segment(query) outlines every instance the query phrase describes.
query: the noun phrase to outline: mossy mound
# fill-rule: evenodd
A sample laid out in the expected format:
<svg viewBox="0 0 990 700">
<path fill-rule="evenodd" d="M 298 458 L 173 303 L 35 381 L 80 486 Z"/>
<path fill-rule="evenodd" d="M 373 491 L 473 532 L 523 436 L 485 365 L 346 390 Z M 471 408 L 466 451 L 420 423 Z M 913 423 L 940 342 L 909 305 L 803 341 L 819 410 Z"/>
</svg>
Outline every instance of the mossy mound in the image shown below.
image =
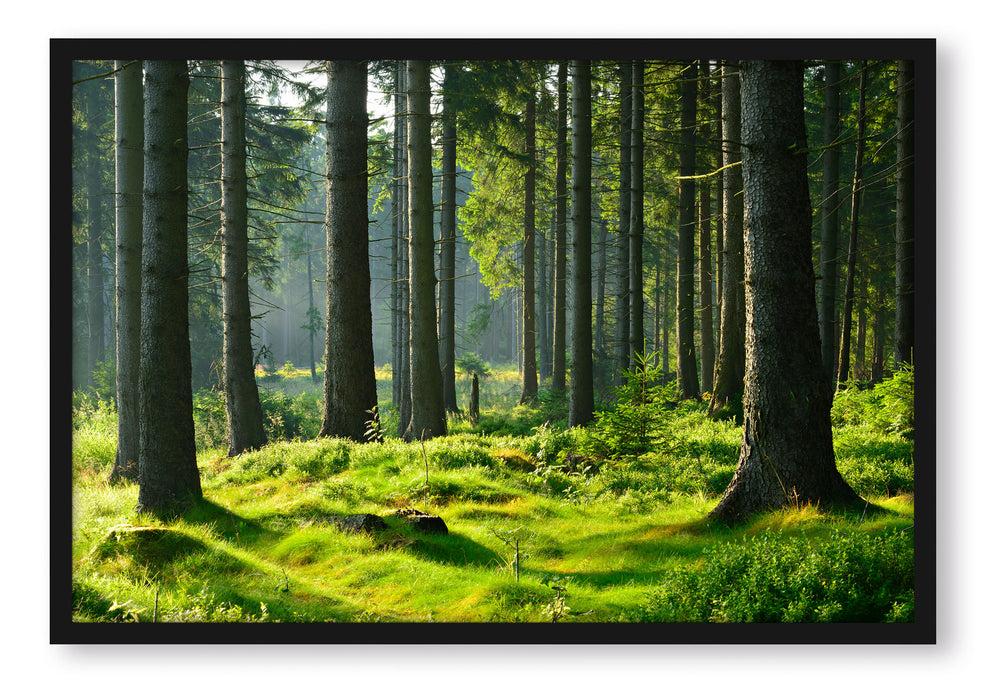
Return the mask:
<svg viewBox="0 0 990 700">
<path fill-rule="evenodd" d="M 91 559 L 101 560 L 125 556 L 144 566 L 157 567 L 164 565 L 176 559 L 205 551 L 206 547 L 202 542 L 184 533 L 169 528 L 153 526 L 137 526 L 122 524 L 113 527 L 93 549 L 90 554 Z"/>
</svg>

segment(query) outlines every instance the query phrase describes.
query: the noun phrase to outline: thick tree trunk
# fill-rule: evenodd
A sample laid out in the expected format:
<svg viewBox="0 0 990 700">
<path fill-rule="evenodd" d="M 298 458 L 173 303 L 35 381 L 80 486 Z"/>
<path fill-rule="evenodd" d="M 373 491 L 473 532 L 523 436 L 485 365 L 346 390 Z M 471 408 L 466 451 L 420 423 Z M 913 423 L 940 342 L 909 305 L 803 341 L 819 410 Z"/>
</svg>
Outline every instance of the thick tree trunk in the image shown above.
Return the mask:
<svg viewBox="0 0 990 700">
<path fill-rule="evenodd" d="M 223 60 L 221 64 L 222 99 L 221 104 L 222 139 L 221 158 L 222 184 L 222 260 L 221 265 L 223 320 L 223 381 L 228 429 L 228 456 L 233 457 L 243 452 L 261 447 L 266 441 L 262 411 L 254 371 L 254 357 L 251 339 L 251 315 L 248 278 L 248 240 L 245 117 L 245 69 L 243 60 Z"/>
<path fill-rule="evenodd" d="M 862 65 L 860 77 L 857 141 L 852 192 L 852 203 L 850 217 L 850 231 L 846 270 L 846 278 L 837 375 L 837 384 L 840 388 L 847 383 L 851 361 L 851 330 L 853 305 L 855 298 L 854 288 L 856 273 L 859 219 L 862 196 L 862 180 L 865 132 L 865 115 L 866 61 Z"/>
<path fill-rule="evenodd" d="M 191 361 L 188 314 L 187 192 L 187 97 L 189 82 L 186 61 L 145 61 L 145 146 L 141 328 L 139 487 L 137 510 L 161 515 L 181 511 L 201 498 L 202 492 L 196 456 L 191 384 Z"/>
<path fill-rule="evenodd" d="M 619 147 L 620 158 L 619 165 L 619 227 L 616 242 L 615 278 L 616 282 L 615 299 L 616 308 L 615 317 L 614 347 L 616 375 L 615 380 L 616 384 L 624 383 L 624 378 L 620 371 L 629 368 L 630 310 L 630 256 L 630 184 L 632 113 L 632 65 L 628 62 L 622 62 L 619 67 L 620 74 L 619 97 L 620 102 Z"/>
<path fill-rule="evenodd" d="M 692 178 L 695 173 L 696 155 L 696 132 L 697 62 L 691 62 L 683 72 L 681 85 L 680 169 L 679 194 L 677 288 L 677 342 L 678 346 L 677 367 L 681 396 L 688 399 L 700 398 L 700 392 L 694 336 L 694 274 L 695 184 Z"/>
<path fill-rule="evenodd" d="M 745 61 L 742 65 L 742 142 L 746 144 L 742 164 L 746 197 L 745 208 L 746 351 L 745 426 L 738 467 L 726 491 L 710 517 L 734 523 L 756 512 L 789 504 L 847 505 L 861 502 L 836 469 L 830 422 L 831 391 L 822 373 L 811 250 L 811 207 L 808 193 L 806 139 L 803 116 L 803 69 L 800 61 Z"/>
<path fill-rule="evenodd" d="M 524 180 L 524 229 L 523 252 L 523 318 L 522 341 L 523 388 L 520 403 L 526 404 L 535 400 L 539 388 L 536 359 L 535 294 L 536 180 L 536 100 L 533 94 L 526 103 L 524 119 L 525 133 L 525 153 L 529 161 Z"/>
<path fill-rule="evenodd" d="M 456 395 L 455 352 L 455 283 L 457 184 L 457 134 L 456 117 L 451 98 L 456 67 L 450 62 L 445 65 L 442 128 L 441 224 L 439 299 L 439 333 L 441 373 L 443 378 L 443 391 L 445 410 L 459 413 Z"/>
<path fill-rule="evenodd" d="M 740 119 L 740 90 L 738 66 L 734 64 L 724 64 L 722 82 L 723 147 L 727 168 L 724 172 L 723 205 L 725 220 L 723 228 L 721 304 L 719 338 L 719 349 L 714 372 L 712 395 L 708 410 L 710 416 L 729 405 L 734 397 L 742 392 L 745 368 L 745 293 L 743 285 L 743 187 L 741 166 Z"/>
<path fill-rule="evenodd" d="M 839 185 L 839 163 L 842 145 L 837 144 L 841 131 L 841 117 L 839 105 L 839 84 L 841 76 L 841 66 L 839 62 L 831 62 L 826 65 L 825 74 L 823 140 L 826 149 L 823 154 L 823 181 L 822 185 L 820 267 L 822 280 L 818 311 L 822 344 L 823 369 L 830 385 L 834 388 L 836 376 L 835 369 L 835 303 L 840 194 Z"/>
<path fill-rule="evenodd" d="M 324 412 L 320 435 L 347 438 L 360 442 L 367 441 L 367 424 L 377 403 L 373 345 L 367 209 L 368 194 L 367 139 L 367 64 L 362 61 L 328 61 L 327 65 L 328 79 L 327 136 L 327 264 L 326 367 L 324 385 Z"/>
<path fill-rule="evenodd" d="M 408 130 L 410 321 L 410 385 L 411 413 L 407 439 L 426 439 L 446 435 L 447 429 L 443 398 L 443 385 L 440 371 L 435 298 L 436 280 L 434 258 L 431 145 L 430 140 L 430 87 L 428 62 L 420 60 L 411 60 L 406 63 L 408 98 Z"/>
<path fill-rule="evenodd" d="M 896 216 L 895 318 L 894 368 L 899 369 L 906 365 L 913 365 L 914 335 L 914 66 L 913 61 L 898 61 L 898 115 L 897 160 L 898 164 L 896 192 L 897 201 Z"/>
<path fill-rule="evenodd" d="M 571 192 L 573 253 L 572 270 L 573 311 L 571 353 L 571 387 L 568 426 L 572 427 L 587 424 L 593 418 L 594 404 L 593 369 L 592 362 L 591 291 L 591 88 L 589 61 L 576 60 L 571 62 L 573 75 L 572 114 L 573 125 L 572 142 L 572 173 Z"/>
<path fill-rule="evenodd" d="M 140 360 L 143 158 L 143 95 L 141 61 L 115 61 L 115 118 L 116 298 L 116 357 L 118 432 L 118 446 L 110 482 L 115 483 L 121 480 L 136 482 L 138 478 L 139 450 L 139 418 L 138 383 Z"/>
<path fill-rule="evenodd" d="M 643 264 L 644 148 L 645 101 L 644 64 L 642 60 L 635 60 L 632 67 L 632 98 L 630 148 L 630 194 L 629 267 L 629 310 L 629 344 L 630 367 L 639 366 L 645 352 L 643 281 Z"/>
<path fill-rule="evenodd" d="M 552 386 L 554 390 L 562 391 L 566 389 L 567 375 L 566 359 L 567 347 L 567 184 L 566 178 L 567 156 L 567 63 L 561 62 L 558 66 L 558 114 L 556 144 L 556 165 L 555 180 L 556 202 L 555 257 L 554 271 L 553 371 Z"/>
</svg>

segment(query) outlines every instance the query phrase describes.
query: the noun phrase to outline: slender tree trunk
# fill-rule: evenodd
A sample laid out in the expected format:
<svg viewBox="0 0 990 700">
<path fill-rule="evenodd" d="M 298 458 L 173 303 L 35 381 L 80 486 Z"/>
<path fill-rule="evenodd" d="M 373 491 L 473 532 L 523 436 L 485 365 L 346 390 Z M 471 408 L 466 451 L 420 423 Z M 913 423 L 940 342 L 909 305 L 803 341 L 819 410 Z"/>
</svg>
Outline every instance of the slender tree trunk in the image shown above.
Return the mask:
<svg viewBox="0 0 990 700">
<path fill-rule="evenodd" d="M 140 342 L 143 161 L 143 100 L 142 67 L 140 61 L 115 61 L 115 118 L 116 298 L 116 356 L 118 435 L 118 448 L 109 481 L 115 483 L 122 480 L 136 482 L 138 478 L 139 450 L 139 421 L 138 380 L 140 368 Z"/>
<path fill-rule="evenodd" d="M 562 391 L 566 389 L 567 375 L 566 359 L 567 347 L 567 182 L 566 176 L 567 160 L 567 63 L 561 62 L 558 66 L 558 113 L 556 147 L 556 169 L 555 178 L 556 200 L 555 260 L 554 273 L 553 371 L 552 386 L 554 390 Z"/>
<path fill-rule="evenodd" d="M 900 369 L 906 365 L 913 365 L 914 331 L 914 62 L 905 60 L 898 62 L 898 97 L 897 180 L 895 298 L 894 369 Z"/>
<path fill-rule="evenodd" d="M 572 179 L 571 183 L 573 256 L 572 263 L 572 281 L 573 299 L 571 387 L 568 427 L 586 425 L 592 419 L 594 407 L 593 369 L 592 365 L 591 300 L 591 91 L 590 66 L 588 61 L 576 60 L 571 62 L 573 75 L 572 114 L 573 125 L 572 142 Z"/>
<path fill-rule="evenodd" d="M 719 337 L 719 350 L 715 366 L 712 394 L 708 410 L 710 417 L 731 403 L 733 398 L 743 390 L 745 366 L 745 305 L 743 244 L 743 218 L 744 200 L 741 162 L 740 117 L 740 86 L 737 64 L 723 64 L 722 92 L 723 144 L 727 169 L 723 172 L 725 184 L 723 190 L 725 220 L 723 228 L 721 306 Z"/>
<path fill-rule="evenodd" d="M 420 60 L 411 60 L 406 63 L 408 95 L 408 131 L 410 319 L 410 395 L 412 408 L 407 439 L 426 439 L 446 435 L 447 429 L 440 370 L 435 299 L 436 280 L 434 260 L 431 147 L 430 138 L 430 79 L 428 62 Z"/>
<path fill-rule="evenodd" d="M 711 212 L 711 184 L 708 179 L 699 180 L 698 213 L 699 239 L 699 286 L 700 358 L 700 390 L 703 395 L 712 392 L 714 367 L 714 351 L 712 299 Z M 700 127 L 702 143 L 701 172 L 708 172 L 711 167 L 711 158 L 709 154 L 709 146 L 711 142 L 711 128 L 707 123 Z M 704 101 L 707 105 L 711 95 L 708 61 L 701 61 L 702 93 Z"/>
<path fill-rule="evenodd" d="M 223 60 L 221 64 L 221 111 L 222 133 L 221 163 L 222 175 L 222 260 L 221 267 L 223 310 L 223 381 L 228 429 L 228 457 L 261 447 L 266 441 L 261 405 L 254 372 L 254 357 L 251 339 L 251 315 L 248 278 L 248 240 L 245 117 L 245 69 L 243 60 Z"/>
<path fill-rule="evenodd" d="M 307 264 L 307 291 L 309 304 L 310 314 L 308 319 L 309 363 L 311 375 L 311 380 L 315 383 L 317 382 L 315 349 L 315 337 L 316 333 L 315 320 L 315 315 L 316 311 L 313 287 L 312 256 L 311 248 L 309 237 L 307 232 L 306 242 L 307 246 L 306 260 Z"/>
<path fill-rule="evenodd" d="M 846 279 L 837 381 L 839 388 L 847 383 L 849 374 L 851 357 L 851 329 L 853 305 L 855 296 L 854 289 L 856 270 L 857 245 L 862 188 L 863 154 L 865 135 L 865 114 L 866 62 L 864 61 L 861 68 L 856 152 L 852 193 L 852 207 L 850 217 L 850 232 L 846 271 Z"/>
<path fill-rule="evenodd" d="M 620 74 L 619 97 L 620 102 L 619 145 L 619 229 L 617 234 L 616 249 L 615 278 L 616 282 L 615 301 L 616 307 L 615 318 L 614 347 L 616 375 L 615 384 L 624 383 L 624 378 L 620 371 L 629 368 L 630 330 L 629 320 L 630 306 L 630 184 L 632 113 L 632 65 L 628 62 L 622 62 L 619 67 Z"/>
<path fill-rule="evenodd" d="M 608 367 L 605 349 L 604 317 L 605 303 L 605 294 L 607 267 L 607 224 L 605 215 L 601 208 L 601 202 L 599 202 L 599 221 L 597 251 L 597 271 L 595 277 L 595 298 L 594 311 L 595 315 L 594 330 L 594 351 L 595 385 L 597 391 L 602 391 L 605 387 L 607 379 L 606 375 Z"/>
<path fill-rule="evenodd" d="M 713 79 L 713 88 L 712 99 L 715 112 L 715 144 L 717 144 L 715 165 L 720 172 L 715 181 L 716 222 L 715 241 L 715 294 L 713 302 L 714 350 L 716 360 L 720 351 L 721 307 L 723 279 L 724 213 L 724 191 L 725 173 L 720 171 L 726 164 L 723 140 L 722 109 L 722 68 L 725 61 L 717 61 Z"/>
<path fill-rule="evenodd" d="M 526 404 L 535 400 L 539 388 L 536 359 L 535 292 L 535 248 L 536 226 L 535 221 L 536 199 L 536 100 L 535 93 L 527 100 L 524 117 L 525 135 L 525 152 L 529 161 L 524 180 L 524 229 L 523 252 L 523 292 L 522 307 L 523 315 L 522 343 L 523 387 L 520 403 Z"/>
<path fill-rule="evenodd" d="M 821 293 L 819 299 L 819 319 L 822 342 L 823 369 L 830 385 L 834 388 L 836 376 L 835 369 L 835 304 L 838 230 L 839 226 L 839 162 L 842 148 L 838 143 L 841 131 L 841 117 L 839 105 L 839 84 L 841 77 L 841 66 L 839 62 L 829 62 L 825 68 L 824 112 L 823 139 L 826 149 L 823 154 L 823 182 L 821 212 Z"/>
<path fill-rule="evenodd" d="M 457 134 L 456 117 L 451 98 L 456 68 L 452 62 L 445 64 L 442 127 L 441 227 L 439 295 L 440 299 L 440 358 L 445 410 L 459 413 L 456 395 L 455 354 L 455 286 L 457 179 Z"/>
<path fill-rule="evenodd" d="M 187 97 L 189 82 L 186 61 L 145 61 L 145 153 L 143 217 L 141 356 L 139 388 L 140 426 L 138 511 L 162 514 L 180 511 L 201 499 L 202 493 L 196 455 L 192 407 L 191 368 L 188 311 L 187 192 Z"/>
<path fill-rule="evenodd" d="M 99 131 L 105 123 L 98 85 L 92 85 L 88 91 L 88 113 L 86 183 L 87 216 L 86 220 L 87 242 L 87 278 L 88 350 L 89 380 L 95 384 L 95 375 L 105 358 L 105 327 L 104 278 L 102 240 L 104 231 L 103 224 L 103 203 L 102 166 L 100 159 L 100 146 Z"/>
<path fill-rule="evenodd" d="M 644 64 L 642 60 L 635 60 L 632 67 L 632 98 L 630 148 L 630 220 L 629 247 L 630 313 L 629 317 L 630 367 L 641 365 L 641 359 L 645 354 L 643 282 L 643 270 L 644 144 L 645 103 Z"/>
<path fill-rule="evenodd" d="M 400 305 L 400 375 L 399 379 L 400 391 L 398 433 L 400 437 L 405 435 L 409 425 L 412 411 L 410 377 L 410 356 L 411 352 L 410 319 L 409 217 L 408 140 L 408 100 L 405 61 L 400 61 L 398 69 L 398 112 L 396 116 L 396 127 L 400 140 L 397 156 L 400 165 L 399 202 L 400 207 L 399 232 L 400 236 L 399 275 Z"/>
<path fill-rule="evenodd" d="M 695 173 L 696 155 L 695 145 L 697 84 L 697 62 L 691 62 L 683 73 L 681 84 L 680 175 L 679 200 L 677 290 L 677 315 L 678 373 L 681 397 L 691 399 L 700 398 L 700 391 L 694 337 L 694 275 L 695 185 L 692 177 Z"/>
<path fill-rule="evenodd" d="M 368 191 L 367 138 L 367 64 L 363 61 L 328 61 L 327 66 L 328 80 L 327 135 L 327 261 L 326 367 L 324 385 L 324 412 L 320 435 L 347 438 L 360 442 L 367 440 L 367 424 L 377 403 L 374 360 L 367 211 Z"/>
<path fill-rule="evenodd" d="M 738 467 L 725 493 L 709 517 L 733 523 L 761 510 L 792 504 L 850 505 L 863 503 L 836 470 L 830 420 L 831 392 L 822 373 L 820 341 L 818 335 L 811 243 L 812 220 L 807 177 L 806 138 L 803 115 L 803 70 L 801 61 L 745 61 L 742 65 L 742 142 L 747 145 L 742 162 L 746 202 L 745 258 L 747 295 L 745 426 Z"/>
<path fill-rule="evenodd" d="M 551 277 L 548 273 L 548 266 L 551 258 L 548 252 L 551 242 L 546 230 L 541 230 L 539 234 L 540 246 L 537 267 L 538 273 L 537 286 L 539 290 L 539 301 L 537 312 L 539 320 L 538 324 L 539 354 L 539 382 L 545 382 L 552 377 L 552 361 L 551 338 L 550 330 L 552 326 L 552 319 L 550 312 L 552 295 L 550 291 L 548 281 Z"/>
<path fill-rule="evenodd" d="M 402 388 L 402 305 L 400 271 L 401 267 L 400 262 L 402 246 L 400 225 L 402 208 L 400 197 L 400 189 L 405 181 L 404 171 L 399 157 L 401 146 L 400 130 L 401 126 L 400 113 L 400 74 L 404 71 L 394 68 L 395 92 L 393 96 L 394 112 L 393 145 L 393 173 L 391 186 L 392 218 L 391 265 L 391 289 L 390 300 L 391 304 L 392 378 L 392 403 L 397 410 L 401 404 Z"/>
</svg>

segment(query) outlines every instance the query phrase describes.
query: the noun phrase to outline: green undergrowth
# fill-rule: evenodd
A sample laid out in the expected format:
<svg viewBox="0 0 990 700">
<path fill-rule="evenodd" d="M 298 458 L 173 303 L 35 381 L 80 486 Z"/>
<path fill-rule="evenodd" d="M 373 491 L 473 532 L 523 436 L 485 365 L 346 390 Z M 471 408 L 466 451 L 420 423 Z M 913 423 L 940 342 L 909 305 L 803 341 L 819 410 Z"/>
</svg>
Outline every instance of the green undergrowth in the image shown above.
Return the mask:
<svg viewBox="0 0 990 700">
<path fill-rule="evenodd" d="M 73 470 L 73 616 L 78 621 L 150 622 L 437 621 L 601 622 L 630 621 L 911 621 L 913 614 L 913 442 L 904 416 L 878 423 L 867 410 L 835 420 L 835 448 L 840 471 L 859 493 L 878 507 L 863 513 L 826 513 L 800 506 L 758 516 L 734 528 L 705 520 L 734 473 L 742 435 L 736 422 L 707 419 L 703 402 L 677 402 L 660 393 L 653 402 L 654 414 L 602 405 L 594 426 L 570 430 L 559 424 L 560 397 L 544 391 L 534 406 L 517 406 L 507 398 L 515 385 L 499 384 L 494 370 L 478 427 L 452 414 L 450 436 L 407 443 L 392 437 L 371 445 L 301 434 L 232 459 L 214 442 L 201 443 L 198 456 L 205 500 L 180 518 L 166 522 L 134 512 L 138 487 L 105 484 L 117 445 L 113 406 L 79 396 L 74 399 Z M 422 532 L 394 511 L 410 507 L 441 516 L 450 531 L 445 535 Z M 375 532 L 350 532 L 337 526 L 344 517 L 365 513 L 382 516 L 389 527 Z M 857 395 L 842 398 L 859 406 L 877 398 Z"/>
</svg>

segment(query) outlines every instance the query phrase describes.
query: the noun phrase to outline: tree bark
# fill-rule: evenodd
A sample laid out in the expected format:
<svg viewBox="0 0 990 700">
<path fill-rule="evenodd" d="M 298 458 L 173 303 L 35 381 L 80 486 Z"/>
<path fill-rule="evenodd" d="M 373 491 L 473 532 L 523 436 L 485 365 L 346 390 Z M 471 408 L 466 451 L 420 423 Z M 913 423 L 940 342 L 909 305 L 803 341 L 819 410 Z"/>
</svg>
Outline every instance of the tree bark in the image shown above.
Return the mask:
<svg viewBox="0 0 990 700">
<path fill-rule="evenodd" d="M 104 107 L 101 103 L 101 89 L 98 81 L 93 81 L 86 92 L 88 97 L 87 132 L 86 191 L 87 213 L 86 217 L 87 247 L 87 279 L 88 359 L 89 380 L 95 385 L 96 374 L 105 358 L 105 323 L 104 278 L 102 240 L 104 232 L 103 221 L 104 216 L 103 205 L 104 190 L 100 157 L 100 130 L 104 122 Z"/>
<path fill-rule="evenodd" d="M 535 245 L 536 227 L 535 222 L 536 200 L 536 99 L 534 93 L 527 101 L 524 114 L 525 137 L 525 153 L 528 163 L 524 179 L 524 229 L 523 252 L 523 291 L 522 308 L 523 323 L 522 342 L 523 386 L 520 404 L 527 404 L 535 400 L 538 390 L 538 379 L 536 359 L 535 296 Z"/>
<path fill-rule="evenodd" d="M 556 207 L 555 254 L 554 278 L 553 365 L 552 386 L 554 390 L 565 391 L 567 380 L 566 353 L 567 349 L 567 182 L 566 178 L 567 158 L 567 106 L 568 102 L 567 71 L 567 63 L 561 62 L 558 66 L 557 80 L 558 84 L 558 114 L 556 144 L 556 170 L 555 175 Z"/>
<path fill-rule="evenodd" d="M 116 325 L 116 356 L 118 435 L 118 447 L 109 481 L 114 484 L 121 480 L 134 482 L 138 481 L 139 447 L 139 420 L 138 381 L 140 366 L 142 207 L 143 177 L 143 90 L 141 61 L 119 61 L 115 62 L 115 137 Z"/>
<path fill-rule="evenodd" d="M 572 282 L 573 300 L 571 385 L 568 427 L 586 425 L 593 417 L 594 401 L 591 315 L 592 311 L 591 284 L 591 91 L 590 66 L 588 61 L 576 60 L 571 62 L 573 74 L 572 109 L 573 130 L 572 137 L 572 179 L 571 183 L 572 233 Z"/>
<path fill-rule="evenodd" d="M 449 61 L 444 67 L 444 81 L 442 133 L 441 220 L 439 306 L 440 359 L 445 410 L 459 413 L 456 395 L 455 352 L 455 284 L 457 181 L 457 134 L 456 115 L 451 98 L 454 87 L 456 66 Z"/>
<path fill-rule="evenodd" d="M 698 252 L 700 346 L 700 390 L 703 395 L 712 392 L 714 367 L 714 351 L 712 297 L 711 206 L 711 184 L 708 179 L 701 179 L 699 183 L 698 210 L 699 243 Z M 712 161 L 709 148 L 711 140 L 711 128 L 706 122 L 699 129 L 702 141 L 701 171 L 706 172 L 711 169 Z M 701 61 L 702 93 L 705 105 L 709 102 L 711 93 L 708 61 Z"/>
<path fill-rule="evenodd" d="M 724 63 L 722 81 L 723 148 L 727 168 L 724 172 L 723 205 L 725 220 L 723 227 L 721 304 L 719 335 L 719 350 L 715 366 L 712 393 L 707 415 L 712 416 L 730 404 L 734 397 L 743 391 L 745 364 L 745 292 L 743 284 L 743 203 L 744 199 L 741 162 L 740 109 L 740 89 L 738 65 Z"/>
<path fill-rule="evenodd" d="M 635 60 L 632 66 L 632 82 L 631 86 L 632 100 L 630 144 L 630 193 L 629 268 L 629 324 L 629 364 L 631 368 L 640 365 L 645 352 L 643 282 L 643 255 L 644 157 L 645 92 L 644 81 L 644 64 L 642 60 Z"/>
<path fill-rule="evenodd" d="M 228 456 L 232 457 L 265 444 L 266 440 L 260 399 L 254 373 L 254 357 L 251 339 L 251 315 L 248 278 L 248 224 L 245 123 L 245 69 L 243 60 L 223 60 L 221 64 L 221 102 L 222 146 L 221 150 L 222 192 L 221 200 L 222 218 L 222 259 L 221 266 L 223 321 L 223 381 L 228 429 Z"/>
<path fill-rule="evenodd" d="M 677 367 L 681 396 L 686 399 L 700 399 L 700 392 L 694 336 L 694 276 L 695 186 L 693 178 L 696 167 L 696 138 L 697 62 L 692 62 L 685 68 L 680 86 L 681 97 L 680 156 L 680 176 L 679 193 L 677 291 L 677 342 L 678 346 Z"/>
<path fill-rule="evenodd" d="M 145 143 L 141 329 L 139 487 L 137 511 L 165 514 L 181 511 L 201 499 L 202 493 L 196 456 L 192 406 L 191 369 L 188 311 L 187 192 L 187 103 L 189 82 L 186 61 L 145 61 Z"/>
<path fill-rule="evenodd" d="M 841 131 L 841 117 L 839 103 L 839 84 L 841 77 L 841 66 L 839 62 L 829 62 L 825 68 L 824 112 L 823 139 L 826 149 L 823 154 L 823 174 L 821 216 L 821 293 L 819 299 L 819 319 L 822 344 L 823 369 L 830 385 L 834 388 L 836 376 L 835 367 L 835 302 L 840 193 L 839 188 L 839 162 L 841 154 L 841 145 L 837 144 Z"/>
<path fill-rule="evenodd" d="M 855 282 L 860 208 L 862 196 L 862 180 L 865 132 L 865 97 L 867 64 L 864 60 L 860 75 L 859 102 L 856 151 L 852 192 L 852 203 L 850 217 L 850 230 L 846 270 L 846 278 L 837 377 L 837 386 L 842 387 L 847 383 L 851 359 L 851 329 L 853 304 L 855 299 L 854 286 Z"/>
<path fill-rule="evenodd" d="M 620 384 L 624 382 L 624 378 L 620 371 L 629 368 L 630 334 L 629 316 L 630 310 L 630 185 L 632 114 L 632 65 L 628 62 L 621 62 L 619 68 L 620 73 L 619 98 L 620 103 L 619 144 L 619 229 L 617 233 L 616 246 L 615 278 L 616 282 L 615 301 L 616 308 L 615 317 L 614 347 L 616 372 L 615 383 Z"/>
<path fill-rule="evenodd" d="M 829 413 L 832 393 L 822 373 L 811 249 L 812 214 L 808 191 L 806 141 L 803 113 L 803 69 L 801 61 L 743 61 L 742 66 L 742 141 L 746 146 L 742 160 L 745 200 L 746 362 L 746 385 L 744 397 L 744 436 L 737 470 L 719 504 L 709 517 L 734 523 L 756 512 L 789 504 L 849 505 L 862 503 L 836 470 Z"/>
<path fill-rule="evenodd" d="M 326 367 L 324 385 L 324 412 L 320 435 L 347 438 L 359 442 L 368 441 L 367 425 L 377 404 L 373 345 L 367 209 L 368 192 L 367 137 L 367 64 L 362 61 L 328 61 L 328 80 L 327 135 L 327 262 Z"/>
<path fill-rule="evenodd" d="M 434 268 L 434 253 L 430 119 L 430 87 L 428 62 L 421 60 L 408 60 L 406 65 L 408 96 L 408 130 L 410 321 L 410 385 L 411 413 L 407 439 L 426 439 L 446 435 L 447 429 L 440 370 L 435 299 L 436 279 Z"/>
<path fill-rule="evenodd" d="M 897 196 L 895 233 L 896 241 L 895 288 L 895 317 L 894 368 L 899 369 L 914 363 L 914 133 L 914 61 L 903 60 L 898 62 L 898 117 L 897 159 L 898 169 L 896 190 Z"/>
</svg>

